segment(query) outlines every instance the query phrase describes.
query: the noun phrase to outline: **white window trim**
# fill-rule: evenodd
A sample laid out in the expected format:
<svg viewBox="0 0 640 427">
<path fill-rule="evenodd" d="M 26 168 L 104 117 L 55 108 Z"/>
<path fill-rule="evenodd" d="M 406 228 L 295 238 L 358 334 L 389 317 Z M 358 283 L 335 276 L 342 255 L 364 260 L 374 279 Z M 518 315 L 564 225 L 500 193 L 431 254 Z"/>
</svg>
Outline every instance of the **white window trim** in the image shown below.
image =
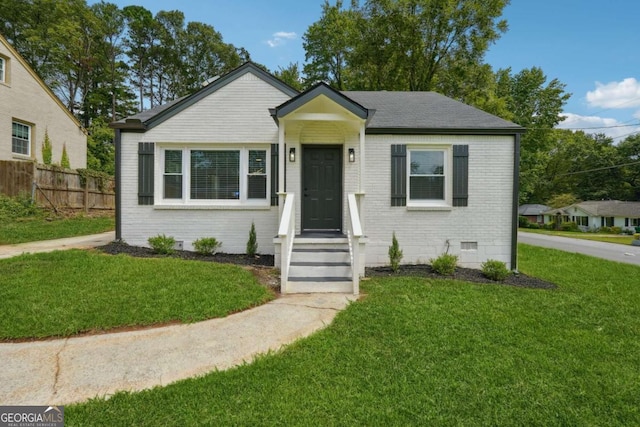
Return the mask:
<svg viewBox="0 0 640 427">
<path fill-rule="evenodd" d="M 406 190 L 407 204 L 407 208 L 444 208 L 448 209 L 452 207 L 453 177 L 453 150 L 452 145 L 407 145 Z M 410 196 L 411 174 L 411 153 L 414 151 L 439 151 L 444 153 L 444 169 L 443 173 L 444 179 L 444 200 L 412 200 Z"/>
<path fill-rule="evenodd" d="M 270 208 L 271 155 L 270 145 L 246 144 L 242 145 L 222 144 L 156 144 L 154 181 L 156 182 L 154 193 L 155 206 L 171 208 L 177 207 L 201 209 L 212 208 L 252 208 L 259 207 Z M 231 200 L 223 199 L 190 199 L 191 169 L 190 165 L 191 151 L 231 151 L 240 151 L 240 198 Z M 166 150 L 182 150 L 182 199 L 164 199 L 164 168 L 165 154 Z M 266 175 L 266 192 L 264 199 L 248 199 L 249 154 L 249 150 L 258 150 L 265 151 Z"/>
<path fill-rule="evenodd" d="M 4 58 L 5 57 L 0 56 L 0 83 L 6 83 L 6 81 L 7 69 L 6 71 L 8 61 Z"/>
<path fill-rule="evenodd" d="M 31 149 L 33 137 L 33 125 L 13 119 L 12 121 L 11 152 L 13 156 L 27 158 L 31 158 Z M 22 153 L 14 152 L 13 149 L 13 125 L 14 123 L 28 128 L 28 143 L 27 145 L 28 149 L 26 154 Z"/>
</svg>

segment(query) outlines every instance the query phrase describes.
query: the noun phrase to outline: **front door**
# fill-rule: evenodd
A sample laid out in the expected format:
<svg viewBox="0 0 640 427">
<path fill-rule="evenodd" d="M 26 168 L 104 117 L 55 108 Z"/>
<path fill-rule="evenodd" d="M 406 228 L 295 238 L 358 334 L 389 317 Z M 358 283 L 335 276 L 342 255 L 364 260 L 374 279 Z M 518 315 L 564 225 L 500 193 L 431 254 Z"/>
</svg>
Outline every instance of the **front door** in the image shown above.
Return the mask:
<svg viewBox="0 0 640 427">
<path fill-rule="evenodd" d="M 321 230 L 341 231 L 342 223 L 342 146 L 303 146 L 302 183 L 303 192 L 302 213 L 302 231 Z"/>
</svg>

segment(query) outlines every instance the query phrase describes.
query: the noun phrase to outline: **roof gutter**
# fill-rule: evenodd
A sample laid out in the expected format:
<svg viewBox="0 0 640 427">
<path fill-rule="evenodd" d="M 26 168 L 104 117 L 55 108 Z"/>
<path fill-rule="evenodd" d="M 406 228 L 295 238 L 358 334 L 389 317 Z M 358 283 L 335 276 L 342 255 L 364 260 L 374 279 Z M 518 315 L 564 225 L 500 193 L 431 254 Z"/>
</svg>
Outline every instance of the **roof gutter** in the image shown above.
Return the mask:
<svg viewBox="0 0 640 427">
<path fill-rule="evenodd" d="M 511 257 L 511 270 L 517 273 L 518 269 L 517 259 L 518 249 L 518 220 L 519 214 L 518 210 L 519 204 L 519 172 L 520 150 L 520 141 L 521 135 L 517 133 L 514 137 L 513 182 L 512 207 L 512 234 Z"/>
<path fill-rule="evenodd" d="M 471 128 L 467 129 L 453 128 L 395 128 L 390 127 L 386 128 L 366 128 L 366 134 L 400 134 L 423 135 L 441 134 L 462 135 L 515 135 L 513 134 L 519 135 L 525 133 L 526 129 L 521 127 L 513 128 L 489 128 L 485 129 Z"/>
<path fill-rule="evenodd" d="M 110 122 L 109 127 L 116 129 L 130 131 L 139 131 L 143 132 L 147 130 L 146 124 L 142 122 L 138 119 L 126 119 L 123 123 L 123 121 Z"/>
</svg>

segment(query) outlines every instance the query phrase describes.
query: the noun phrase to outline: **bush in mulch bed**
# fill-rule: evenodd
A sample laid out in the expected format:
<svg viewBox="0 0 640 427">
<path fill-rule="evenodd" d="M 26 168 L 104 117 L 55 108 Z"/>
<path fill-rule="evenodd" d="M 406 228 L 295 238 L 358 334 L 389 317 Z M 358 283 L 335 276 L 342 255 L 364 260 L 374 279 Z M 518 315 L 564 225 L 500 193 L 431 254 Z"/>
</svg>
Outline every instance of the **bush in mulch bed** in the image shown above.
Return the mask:
<svg viewBox="0 0 640 427">
<path fill-rule="evenodd" d="M 121 254 L 125 254 L 136 257 L 155 258 L 171 257 L 189 260 L 195 260 L 253 266 L 265 266 L 274 267 L 274 255 L 257 255 L 254 257 L 250 257 L 244 254 L 235 254 L 217 253 L 213 255 L 203 255 L 196 252 L 186 251 L 179 251 L 177 250 L 170 255 L 162 255 L 155 253 L 153 249 L 149 248 L 129 245 L 123 242 L 112 242 L 108 244 L 97 248 L 95 248 L 105 253 L 114 255 Z"/>
<path fill-rule="evenodd" d="M 453 279 L 470 282 L 490 284 L 501 284 L 520 287 L 544 289 L 556 289 L 557 285 L 537 278 L 528 276 L 521 273 L 517 274 L 511 274 L 502 282 L 490 280 L 483 275 L 481 270 L 458 267 L 456 267 L 454 274 L 450 276 L 444 276 L 439 274 L 432 269 L 430 265 L 401 265 L 398 272 L 394 273 L 390 267 L 369 267 L 365 269 L 365 277 L 372 277 L 415 276 L 437 279 Z"/>
</svg>

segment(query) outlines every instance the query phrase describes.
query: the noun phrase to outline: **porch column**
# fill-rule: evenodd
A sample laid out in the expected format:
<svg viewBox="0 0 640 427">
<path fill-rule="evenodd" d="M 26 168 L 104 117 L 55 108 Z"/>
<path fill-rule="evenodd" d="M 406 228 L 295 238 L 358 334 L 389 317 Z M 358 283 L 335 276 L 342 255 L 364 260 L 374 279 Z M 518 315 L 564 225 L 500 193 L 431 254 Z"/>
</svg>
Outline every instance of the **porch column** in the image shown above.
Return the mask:
<svg viewBox="0 0 640 427">
<path fill-rule="evenodd" d="M 279 148 L 278 165 L 279 163 L 278 172 L 279 173 L 278 178 L 279 218 L 281 218 L 284 205 L 285 194 L 285 172 L 287 153 L 285 153 L 285 121 L 280 119 L 278 130 L 278 144 Z"/>
<path fill-rule="evenodd" d="M 365 191 L 364 185 L 365 179 L 365 122 L 362 122 L 360 127 L 359 142 L 359 152 L 360 150 L 359 158 L 360 156 L 359 163 L 359 188 L 358 193 L 364 193 Z"/>
</svg>

